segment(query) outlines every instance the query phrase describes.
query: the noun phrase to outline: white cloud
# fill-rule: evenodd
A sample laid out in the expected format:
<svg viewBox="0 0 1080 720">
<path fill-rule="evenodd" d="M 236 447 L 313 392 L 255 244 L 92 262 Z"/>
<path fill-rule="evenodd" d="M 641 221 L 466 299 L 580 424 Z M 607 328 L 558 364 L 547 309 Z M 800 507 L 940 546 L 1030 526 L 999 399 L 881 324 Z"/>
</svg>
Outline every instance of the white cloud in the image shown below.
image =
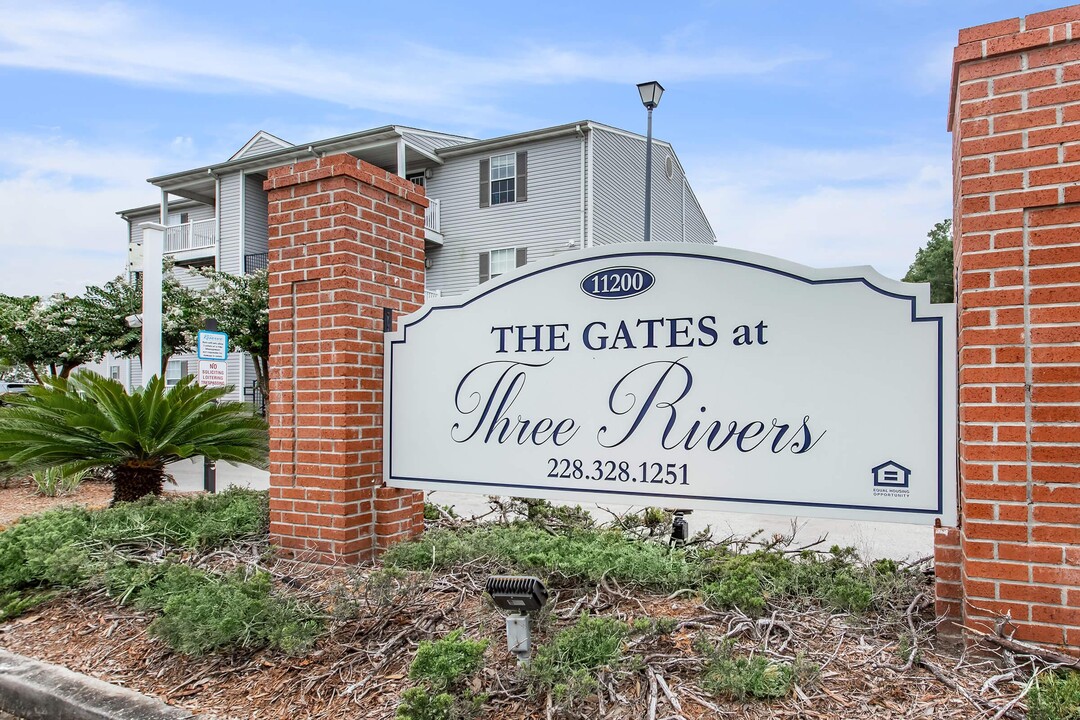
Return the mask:
<svg viewBox="0 0 1080 720">
<path fill-rule="evenodd" d="M 761 252 L 818 267 L 870 265 L 888 277 L 902 278 L 934 223 L 951 215 L 951 170 L 948 151 L 944 146 L 937 152 L 918 148 L 884 147 L 849 151 L 820 151 L 764 147 L 756 152 L 711 158 L 708 165 L 716 170 L 699 173 L 689 170 L 696 194 L 712 224 L 719 244 Z"/>
<path fill-rule="evenodd" d="M 88 147 L 65 137 L 13 135 L 0 137 L 4 170 L 0 183 L 0 255 L 3 272 L 0 276 L 0 293 L 47 295 L 56 292 L 80 293 L 87 284 L 100 284 L 123 271 L 126 257 L 126 224 L 114 213 L 119 209 L 155 202 L 158 193 L 143 180 L 159 169 L 159 159 L 122 147 Z"/>
<path fill-rule="evenodd" d="M 796 53 L 754 54 L 725 50 L 702 51 L 700 47 L 646 51 L 626 45 L 590 52 L 543 43 L 519 42 L 509 54 L 494 59 L 392 38 L 381 40 L 387 46 L 379 48 L 378 32 L 364 36 L 361 54 L 297 44 L 289 47 L 256 44 L 231 35 L 193 32 L 171 26 L 167 42 L 162 42 L 161 19 L 119 4 L 91 6 L 24 4 L 6 7 L 0 30 L 0 65 L 99 75 L 158 86 L 209 91 L 285 92 L 344 105 L 398 114 L 442 109 L 465 121 L 491 124 L 493 117 L 505 117 L 506 113 L 484 103 L 484 93 L 506 85 L 567 83 L 581 81 L 633 83 L 646 76 L 661 76 L 670 81 L 710 77 L 763 74 L 808 57 Z M 372 58 L 394 58 L 383 62 L 372 72 Z"/>
</svg>

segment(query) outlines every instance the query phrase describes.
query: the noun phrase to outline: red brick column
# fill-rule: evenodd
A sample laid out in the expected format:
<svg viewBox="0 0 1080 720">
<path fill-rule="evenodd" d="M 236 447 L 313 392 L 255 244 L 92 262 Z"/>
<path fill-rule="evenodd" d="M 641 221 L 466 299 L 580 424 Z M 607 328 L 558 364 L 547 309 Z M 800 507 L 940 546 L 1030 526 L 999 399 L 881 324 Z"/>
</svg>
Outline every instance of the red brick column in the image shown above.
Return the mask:
<svg viewBox="0 0 1080 720">
<path fill-rule="evenodd" d="M 424 209 L 429 202 L 412 183 L 346 154 L 292 164 L 270 170 L 265 186 L 269 194 L 269 259 L 271 350 L 269 416 L 271 431 L 271 537 L 276 544 L 289 551 L 311 554 L 324 562 L 370 559 L 387 545 L 423 530 L 423 493 L 382 487 L 383 377 L 383 311 L 390 307 L 395 318 L 421 307 L 424 299 Z"/>
<path fill-rule="evenodd" d="M 938 553 L 945 576 L 939 591 L 939 609 L 957 611 L 966 626 L 985 630 L 1001 615 L 1010 615 L 1018 638 L 1080 649 L 1080 5 L 961 30 L 955 56 L 950 124 L 954 150 L 954 214 L 959 334 L 961 528 L 938 531 Z"/>
</svg>

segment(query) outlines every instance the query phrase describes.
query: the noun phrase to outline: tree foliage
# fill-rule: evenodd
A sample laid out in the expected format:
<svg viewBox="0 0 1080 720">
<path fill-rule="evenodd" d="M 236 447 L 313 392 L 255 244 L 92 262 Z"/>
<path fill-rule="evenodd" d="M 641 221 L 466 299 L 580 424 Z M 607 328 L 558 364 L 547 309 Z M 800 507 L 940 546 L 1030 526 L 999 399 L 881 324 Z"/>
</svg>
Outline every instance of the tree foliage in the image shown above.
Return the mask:
<svg viewBox="0 0 1080 720">
<path fill-rule="evenodd" d="M 0 295 L 0 358 L 5 365 L 26 367 L 39 383 L 43 377 L 67 377 L 72 370 L 85 363 L 100 359 L 105 353 L 102 337 L 88 320 L 87 305 L 81 298 L 59 294 L 49 297 Z"/>
<path fill-rule="evenodd" d="M 13 369 L 24 367 L 40 382 L 43 377 L 68 377 L 73 370 L 83 364 L 100 360 L 108 353 L 123 357 L 139 357 L 141 353 L 141 329 L 128 326 L 127 317 L 142 313 L 142 292 L 140 282 L 117 277 L 101 286 L 89 286 L 81 296 L 59 294 L 49 297 L 0 295 L 0 364 Z M 193 352 L 196 334 L 206 315 L 203 297 L 199 292 L 183 285 L 172 271 L 171 263 L 166 261 L 163 285 L 163 325 L 161 374 L 172 354 Z"/>
<path fill-rule="evenodd" d="M 933 228 L 927 235 L 929 239 L 925 247 L 918 249 L 915 259 L 908 272 L 902 279 L 906 282 L 927 282 L 931 284 L 931 302 L 936 303 L 953 303 L 954 297 L 953 247 L 951 220 L 946 219 L 935 224 Z"/>
<path fill-rule="evenodd" d="M 125 358 L 141 356 L 141 328 L 128 326 L 127 317 L 142 313 L 141 275 L 133 283 L 119 276 L 99 287 L 90 285 L 82 298 L 87 307 L 87 322 L 101 338 L 106 352 Z M 162 366 L 159 372 L 163 373 L 170 357 L 175 354 L 191 353 L 194 349 L 197 331 L 201 329 L 207 312 L 203 297 L 198 291 L 183 285 L 172 270 L 171 262 L 166 260 L 163 276 L 162 295 Z"/>
<path fill-rule="evenodd" d="M 229 335 L 231 349 L 249 353 L 254 363 L 257 382 L 264 397 L 268 397 L 269 329 L 269 292 L 268 275 L 265 269 L 247 275 L 235 275 L 213 269 L 203 269 L 199 272 L 210 281 L 204 293 L 206 313 L 218 321 L 218 328 Z"/>
</svg>

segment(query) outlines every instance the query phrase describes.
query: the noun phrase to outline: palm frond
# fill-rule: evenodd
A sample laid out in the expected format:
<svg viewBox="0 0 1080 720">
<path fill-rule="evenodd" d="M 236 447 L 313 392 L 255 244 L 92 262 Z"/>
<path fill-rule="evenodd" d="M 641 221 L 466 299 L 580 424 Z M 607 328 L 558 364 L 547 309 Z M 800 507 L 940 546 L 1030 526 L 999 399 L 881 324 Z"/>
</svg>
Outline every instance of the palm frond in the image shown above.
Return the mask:
<svg viewBox="0 0 1080 720">
<path fill-rule="evenodd" d="M 22 396 L 13 399 L 10 406 L 0 408 L 0 464 L 6 474 L 22 474 L 58 465 L 75 464 L 81 469 L 96 467 L 119 467 L 136 464 L 162 465 L 195 456 L 265 467 L 268 453 L 268 433 L 265 421 L 253 415 L 245 404 L 222 400 L 226 390 L 201 388 L 188 378 L 168 390 L 161 378 L 156 378 L 146 387 L 127 393 L 118 382 L 86 371 L 73 374 L 70 378 L 50 380 Z"/>
</svg>

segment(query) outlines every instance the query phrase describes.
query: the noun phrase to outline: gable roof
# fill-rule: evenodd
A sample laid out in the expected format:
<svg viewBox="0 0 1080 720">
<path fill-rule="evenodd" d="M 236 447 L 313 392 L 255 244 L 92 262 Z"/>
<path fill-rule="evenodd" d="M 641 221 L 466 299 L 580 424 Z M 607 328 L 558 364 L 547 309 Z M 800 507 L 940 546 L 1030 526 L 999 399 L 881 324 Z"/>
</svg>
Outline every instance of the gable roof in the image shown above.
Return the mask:
<svg viewBox="0 0 1080 720">
<path fill-rule="evenodd" d="M 292 144 L 265 131 L 260 130 L 242 147 L 228 159 L 230 161 L 274 151 L 285 148 L 292 147 Z"/>
</svg>

